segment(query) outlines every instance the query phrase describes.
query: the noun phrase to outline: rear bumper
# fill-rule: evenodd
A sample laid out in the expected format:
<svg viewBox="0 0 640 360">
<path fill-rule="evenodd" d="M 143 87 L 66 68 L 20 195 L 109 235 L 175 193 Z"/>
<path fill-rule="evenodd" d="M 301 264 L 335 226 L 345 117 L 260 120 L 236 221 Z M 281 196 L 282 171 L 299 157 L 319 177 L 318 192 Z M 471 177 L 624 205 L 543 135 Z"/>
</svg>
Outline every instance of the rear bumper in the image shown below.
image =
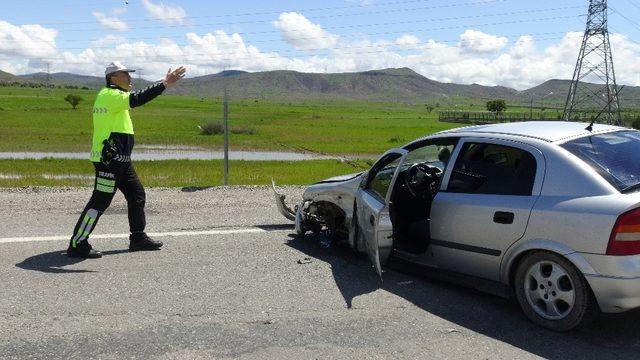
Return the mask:
<svg viewBox="0 0 640 360">
<path fill-rule="evenodd" d="M 640 278 L 614 278 L 598 276 L 593 276 L 585 275 L 586 279 L 591 287 L 595 295 L 601 310 L 606 313 L 613 313 L 622 312 L 640 307 Z"/>
<path fill-rule="evenodd" d="M 640 307 L 640 255 L 630 256 L 614 256 L 587 254 L 581 254 L 585 259 L 593 268 L 593 273 L 584 273 L 585 277 L 592 289 L 601 310 L 606 313 L 613 313 L 622 312 Z"/>
</svg>

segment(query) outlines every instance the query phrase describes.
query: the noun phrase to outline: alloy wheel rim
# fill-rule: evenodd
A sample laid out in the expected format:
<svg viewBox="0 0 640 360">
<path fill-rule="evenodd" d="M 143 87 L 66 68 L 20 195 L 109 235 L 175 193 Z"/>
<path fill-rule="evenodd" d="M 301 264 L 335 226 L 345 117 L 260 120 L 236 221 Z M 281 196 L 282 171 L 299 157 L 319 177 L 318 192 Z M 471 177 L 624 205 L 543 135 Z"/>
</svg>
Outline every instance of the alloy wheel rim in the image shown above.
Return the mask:
<svg viewBox="0 0 640 360">
<path fill-rule="evenodd" d="M 571 311 L 575 304 L 575 288 L 570 276 L 564 268 L 555 262 L 545 260 L 533 264 L 526 272 L 524 284 L 524 290 L 525 296 L 529 304 L 538 315 L 549 320 L 559 320 L 567 316 Z"/>
</svg>

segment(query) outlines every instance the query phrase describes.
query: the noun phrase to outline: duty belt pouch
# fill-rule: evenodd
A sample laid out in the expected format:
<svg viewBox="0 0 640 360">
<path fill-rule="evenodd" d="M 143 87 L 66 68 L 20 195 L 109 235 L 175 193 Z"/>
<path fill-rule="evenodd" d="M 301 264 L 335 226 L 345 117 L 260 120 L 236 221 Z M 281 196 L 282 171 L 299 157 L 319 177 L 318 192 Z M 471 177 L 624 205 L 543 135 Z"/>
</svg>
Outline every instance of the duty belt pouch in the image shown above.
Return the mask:
<svg viewBox="0 0 640 360">
<path fill-rule="evenodd" d="M 106 166 L 108 166 L 111 162 L 118 154 L 118 150 L 113 141 L 114 140 L 104 140 L 103 143 L 103 147 L 101 155 L 101 162 Z"/>
</svg>

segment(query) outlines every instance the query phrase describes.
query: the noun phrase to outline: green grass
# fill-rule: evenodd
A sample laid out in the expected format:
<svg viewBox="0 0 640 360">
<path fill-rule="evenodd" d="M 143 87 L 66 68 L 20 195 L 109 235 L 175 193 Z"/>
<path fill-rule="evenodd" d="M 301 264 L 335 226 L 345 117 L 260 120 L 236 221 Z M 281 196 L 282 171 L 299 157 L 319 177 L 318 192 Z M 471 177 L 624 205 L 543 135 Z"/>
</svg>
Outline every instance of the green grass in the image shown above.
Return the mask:
<svg viewBox="0 0 640 360">
<path fill-rule="evenodd" d="M 483 111 L 486 101 L 454 97 L 442 101 L 431 113 L 427 111 L 427 104 L 436 105 L 433 101 L 417 104 L 388 103 L 346 100 L 316 101 L 309 100 L 292 102 L 256 99 L 231 99 L 229 109 L 231 128 L 244 130 L 230 136 L 231 150 L 311 151 L 328 154 L 378 154 L 428 134 L 463 125 L 437 122 L 437 109 Z M 0 152 L 89 152 L 92 132 L 91 108 L 97 94 L 96 90 L 66 89 L 41 89 L 0 87 Z M 223 144 L 223 135 L 202 135 L 198 125 L 220 122 L 222 115 L 222 99 L 203 99 L 165 94 L 145 106 L 131 110 L 136 134 L 136 144 L 187 146 L 196 146 L 219 150 Z M 332 176 L 354 172 L 367 168 L 370 164 L 358 162 L 356 167 L 344 163 L 328 161 L 279 162 L 275 161 L 255 162 L 231 161 L 230 184 L 269 184 L 272 176 L 280 184 L 307 184 Z M 94 168 L 87 160 L 0 160 L 0 187 L 15 186 L 90 186 Z M 213 186 L 222 184 L 222 161 L 138 161 L 135 165 L 146 186 Z M 84 99 L 76 111 L 62 99 L 69 94 L 78 94 Z M 529 108 L 509 105 L 507 111 L 521 112 Z"/>
<path fill-rule="evenodd" d="M 254 185 L 271 184 L 271 177 L 280 185 L 298 185 L 309 184 L 333 176 L 361 171 L 369 167 L 371 162 L 359 161 L 352 165 L 335 160 L 291 161 L 229 161 L 229 185 L 249 184 Z M 94 168 L 88 160 L 42 159 L 44 160 L 0 160 L 0 187 L 47 186 L 93 186 Z M 168 160 L 166 161 L 136 161 L 134 165 L 139 176 L 144 185 L 150 187 L 196 187 L 223 185 L 223 160 Z"/>
<path fill-rule="evenodd" d="M 409 141 L 428 134 L 461 125 L 437 122 L 437 111 L 428 114 L 424 104 L 409 105 L 394 103 L 380 103 L 361 101 L 320 101 L 286 102 L 247 99 L 243 100 L 231 100 L 229 108 L 230 126 L 253 130 L 254 134 L 233 134 L 229 137 L 232 150 L 263 150 L 292 151 L 304 149 L 327 154 L 378 154 L 397 144 L 398 139 Z M 91 110 L 96 94 L 95 90 L 40 89 L 0 87 L 0 151 L 30 151 L 75 152 L 89 151 L 92 131 Z M 222 119 L 222 102 L 218 99 L 209 99 L 202 101 L 198 98 L 163 95 L 149 104 L 131 111 L 135 129 L 137 144 L 182 145 L 222 148 L 223 135 L 201 135 L 198 125 Z M 63 99 L 69 93 L 81 95 L 84 100 L 75 111 Z"/>
</svg>

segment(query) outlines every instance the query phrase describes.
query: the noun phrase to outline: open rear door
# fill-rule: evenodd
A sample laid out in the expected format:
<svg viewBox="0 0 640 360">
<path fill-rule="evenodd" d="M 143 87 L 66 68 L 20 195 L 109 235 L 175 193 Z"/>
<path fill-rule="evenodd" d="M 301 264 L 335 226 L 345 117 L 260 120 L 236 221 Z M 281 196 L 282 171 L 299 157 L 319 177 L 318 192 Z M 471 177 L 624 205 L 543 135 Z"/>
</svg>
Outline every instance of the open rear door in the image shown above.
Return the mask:
<svg viewBox="0 0 640 360">
<path fill-rule="evenodd" d="M 381 276 L 381 266 L 390 256 L 393 244 L 392 234 L 393 230 L 389 210 L 389 201 L 397 178 L 406 157 L 407 151 L 403 149 L 392 149 L 383 155 L 370 170 L 366 180 L 358 190 L 356 194 L 356 213 L 360 243 L 365 245 L 366 251 L 379 276 Z"/>
</svg>

